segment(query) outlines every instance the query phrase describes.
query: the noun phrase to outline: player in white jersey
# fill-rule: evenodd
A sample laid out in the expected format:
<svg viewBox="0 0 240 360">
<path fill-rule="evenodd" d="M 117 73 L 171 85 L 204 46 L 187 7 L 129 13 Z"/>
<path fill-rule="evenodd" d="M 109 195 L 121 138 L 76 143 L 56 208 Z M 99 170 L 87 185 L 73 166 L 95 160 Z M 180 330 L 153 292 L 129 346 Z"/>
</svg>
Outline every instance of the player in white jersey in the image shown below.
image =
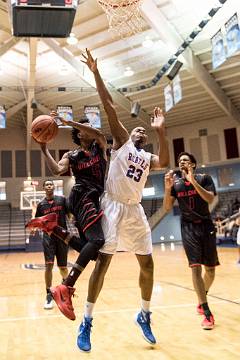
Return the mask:
<svg viewBox="0 0 240 360">
<path fill-rule="evenodd" d="M 85 308 L 83 321 L 80 326 L 77 341 L 78 347 L 84 351 L 91 351 L 90 335 L 92 324 L 92 318 L 93 308 L 102 287 L 105 275 L 113 255 L 118 248 L 134 252 L 140 266 L 139 284 L 141 291 L 141 310 L 136 316 L 136 323 L 140 328 L 146 341 L 152 344 L 157 343 L 152 333 L 150 323 L 150 303 L 153 285 L 153 267 L 151 231 L 142 207 L 140 203 L 144 186 L 150 169 L 159 169 L 167 166 L 169 161 L 168 143 L 165 136 L 164 119 L 160 108 L 154 108 L 154 120 L 152 124 L 156 131 L 159 142 L 159 154 L 155 155 L 144 151 L 143 148 L 147 141 L 147 136 L 144 128 L 139 126 L 132 131 L 130 136 L 126 129 L 118 119 L 111 96 L 106 88 L 97 68 L 97 61 L 92 58 L 90 53 L 87 49 L 83 61 L 94 74 L 98 92 L 106 112 L 113 139 L 113 145 L 106 187 L 106 192 L 101 202 L 104 213 L 102 220 L 102 225 L 105 237 L 105 244 L 101 249 L 89 282 L 88 296 Z"/>
</svg>

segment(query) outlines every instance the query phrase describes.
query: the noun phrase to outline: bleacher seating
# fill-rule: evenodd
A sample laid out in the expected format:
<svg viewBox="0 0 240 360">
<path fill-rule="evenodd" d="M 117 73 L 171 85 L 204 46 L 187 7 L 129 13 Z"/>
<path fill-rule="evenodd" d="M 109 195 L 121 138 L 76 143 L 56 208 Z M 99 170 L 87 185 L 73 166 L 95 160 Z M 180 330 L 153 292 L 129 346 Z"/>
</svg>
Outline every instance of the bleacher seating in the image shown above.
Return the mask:
<svg viewBox="0 0 240 360">
<path fill-rule="evenodd" d="M 219 191 L 218 196 L 219 200 L 217 205 L 212 214 L 213 219 L 220 218 L 224 219 L 225 218 L 231 216 L 233 212 L 233 205 L 236 199 L 239 199 L 240 201 L 240 191 L 238 190 L 234 190 L 236 191 L 220 192 Z"/>
<path fill-rule="evenodd" d="M 17 250 L 25 249 L 26 243 L 26 237 L 25 224 L 31 217 L 31 211 L 21 210 L 18 208 L 12 208 L 10 204 L 1 204 L 0 209 L 0 229 L 1 227 L 0 236 L 0 250 L 4 250 L 19 249 Z"/>
<path fill-rule="evenodd" d="M 6 248 L 6 250 L 9 246 L 10 238 L 10 228 L 11 210 L 11 206 L 9 203 L 5 203 L 0 205 L 0 230 L 1 228 L 0 235 L 0 248 Z"/>
</svg>

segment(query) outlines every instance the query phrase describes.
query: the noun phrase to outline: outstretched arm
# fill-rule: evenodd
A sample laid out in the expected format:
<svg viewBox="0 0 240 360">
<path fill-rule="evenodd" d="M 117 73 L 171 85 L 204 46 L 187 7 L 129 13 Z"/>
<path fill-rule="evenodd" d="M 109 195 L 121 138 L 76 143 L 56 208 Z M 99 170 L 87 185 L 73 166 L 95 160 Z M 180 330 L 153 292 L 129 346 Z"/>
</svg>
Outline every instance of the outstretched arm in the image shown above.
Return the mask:
<svg viewBox="0 0 240 360">
<path fill-rule="evenodd" d="M 45 143 L 39 143 L 39 144 L 44 155 L 47 163 L 48 168 L 49 168 L 53 175 L 59 175 L 66 172 L 68 170 L 69 164 L 68 153 L 65 153 L 62 158 L 58 163 L 54 160 L 49 151 Z"/>
<path fill-rule="evenodd" d="M 53 111 L 49 114 L 54 118 L 58 118 L 64 124 L 68 126 L 70 126 L 84 132 L 94 138 L 96 142 L 97 142 L 104 152 L 106 158 L 106 154 L 107 142 L 105 136 L 103 135 L 101 131 L 88 125 L 86 125 L 70 120 L 66 120 L 62 117 L 60 117 L 58 113 L 55 111 Z"/>
<path fill-rule="evenodd" d="M 89 50 L 86 48 L 86 54 L 82 54 L 83 58 L 85 59 L 81 61 L 87 65 L 94 75 L 95 80 L 98 92 L 105 111 L 106 112 L 109 124 L 113 138 L 113 149 L 117 149 L 123 145 L 129 138 L 129 133 L 123 125 L 118 119 L 114 105 L 113 100 L 102 79 L 98 70 L 97 65 L 97 59 L 94 60 Z"/>
<path fill-rule="evenodd" d="M 152 155 L 151 162 L 151 170 L 155 170 L 166 167 L 169 165 L 169 151 L 168 142 L 166 138 L 165 131 L 165 124 L 164 126 L 165 120 L 162 111 L 159 107 L 155 107 L 154 110 L 154 114 L 153 121 L 151 125 L 156 131 L 158 137 L 159 147 L 158 155 Z"/>
</svg>

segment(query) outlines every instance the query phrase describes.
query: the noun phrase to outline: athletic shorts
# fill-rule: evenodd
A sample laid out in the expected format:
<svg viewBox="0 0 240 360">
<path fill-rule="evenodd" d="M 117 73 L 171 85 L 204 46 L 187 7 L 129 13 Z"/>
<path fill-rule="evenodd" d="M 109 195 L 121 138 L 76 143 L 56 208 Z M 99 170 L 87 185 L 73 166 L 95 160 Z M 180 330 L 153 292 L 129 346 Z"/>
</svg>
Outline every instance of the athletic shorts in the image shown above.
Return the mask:
<svg viewBox="0 0 240 360">
<path fill-rule="evenodd" d="M 99 193 L 96 191 L 88 191 L 78 190 L 77 187 L 73 188 L 69 197 L 69 207 L 76 220 L 78 229 L 83 233 L 104 214 L 100 207 Z"/>
<path fill-rule="evenodd" d="M 214 225 L 211 220 L 206 220 L 198 223 L 188 222 L 182 221 L 181 226 L 182 241 L 188 260 L 190 267 L 201 265 L 212 267 L 220 264 L 218 258 L 216 246 L 216 233 Z"/>
<path fill-rule="evenodd" d="M 52 263 L 54 263 L 54 259 L 56 255 L 57 263 L 58 267 L 65 267 L 67 266 L 67 262 L 68 246 L 61 240 L 53 235 L 50 237 L 46 234 L 44 232 L 43 237 L 43 248 L 44 252 L 45 264 Z"/>
<path fill-rule="evenodd" d="M 237 238 L 236 239 L 237 245 L 239 245 L 240 247 L 240 225 L 237 232 Z"/>
<path fill-rule="evenodd" d="M 126 204 L 114 199 L 108 194 L 105 193 L 101 201 L 101 208 L 103 209 L 102 226 L 105 239 L 105 243 L 100 250 L 100 252 L 108 254 L 113 254 L 117 251 L 129 251 L 139 255 L 148 255 L 152 253 L 152 246 L 151 231 L 146 216 L 140 203 L 129 205 L 131 204 Z"/>
</svg>

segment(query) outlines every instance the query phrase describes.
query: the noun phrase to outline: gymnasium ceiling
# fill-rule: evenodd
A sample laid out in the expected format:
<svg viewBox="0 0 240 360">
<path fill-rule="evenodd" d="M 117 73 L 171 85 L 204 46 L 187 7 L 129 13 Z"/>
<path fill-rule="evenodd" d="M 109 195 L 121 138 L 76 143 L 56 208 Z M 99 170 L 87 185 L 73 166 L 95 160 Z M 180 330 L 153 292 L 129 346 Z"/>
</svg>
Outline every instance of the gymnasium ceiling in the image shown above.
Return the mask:
<svg viewBox="0 0 240 360">
<path fill-rule="evenodd" d="M 121 87 L 133 87 L 148 83 L 176 51 L 183 41 L 207 14 L 217 1 L 213 0 L 145 0 L 142 9 L 144 18 L 141 32 L 124 40 L 115 38 L 108 30 L 108 22 L 105 14 L 96 0 L 80 0 L 72 31 L 78 39 L 77 45 L 69 45 L 65 39 L 16 38 L 11 36 L 11 27 L 7 0 L 0 0 L 0 61 L 2 72 L 0 76 L 0 104 L 5 104 L 7 111 L 7 127 L 30 129 L 29 125 L 35 116 L 59 105 L 73 105 L 75 119 L 82 114 L 84 105 L 95 105 L 100 103 L 96 90 L 90 84 L 88 73 L 80 61 L 82 51 L 87 47 L 92 50 L 93 56 L 98 58 L 99 68 L 104 79 L 117 89 Z M 226 116 L 236 121 L 236 126 L 240 119 L 240 52 L 229 58 L 217 70 L 212 69 L 210 39 L 234 13 L 240 10 L 239 0 L 228 0 L 197 37 L 180 59 L 184 64 L 180 72 L 183 95 L 183 99 L 166 115 L 168 127 Z M 163 89 L 169 81 L 165 76 L 153 87 L 140 91 L 131 91 L 124 95 L 113 90 L 116 107 L 120 118 L 129 130 L 139 124 L 150 128 L 147 113 L 151 113 L 154 106 L 164 104 Z M 138 119 L 131 119 L 130 114 L 131 101 L 139 101 L 143 110 Z M 102 108 L 103 130 L 108 135 L 109 131 L 104 112 Z M 130 67 L 135 73 L 131 76 L 124 76 L 125 67 Z M 143 40 L 152 39 L 153 47 L 143 47 Z M 38 109 L 33 111 L 31 105 L 31 98 L 36 98 Z M 60 75 L 59 70 L 64 65 L 68 70 L 67 76 Z M 67 91 L 58 93 L 57 87 L 66 87 Z M 32 141 L 28 138 L 28 145 Z"/>
</svg>

